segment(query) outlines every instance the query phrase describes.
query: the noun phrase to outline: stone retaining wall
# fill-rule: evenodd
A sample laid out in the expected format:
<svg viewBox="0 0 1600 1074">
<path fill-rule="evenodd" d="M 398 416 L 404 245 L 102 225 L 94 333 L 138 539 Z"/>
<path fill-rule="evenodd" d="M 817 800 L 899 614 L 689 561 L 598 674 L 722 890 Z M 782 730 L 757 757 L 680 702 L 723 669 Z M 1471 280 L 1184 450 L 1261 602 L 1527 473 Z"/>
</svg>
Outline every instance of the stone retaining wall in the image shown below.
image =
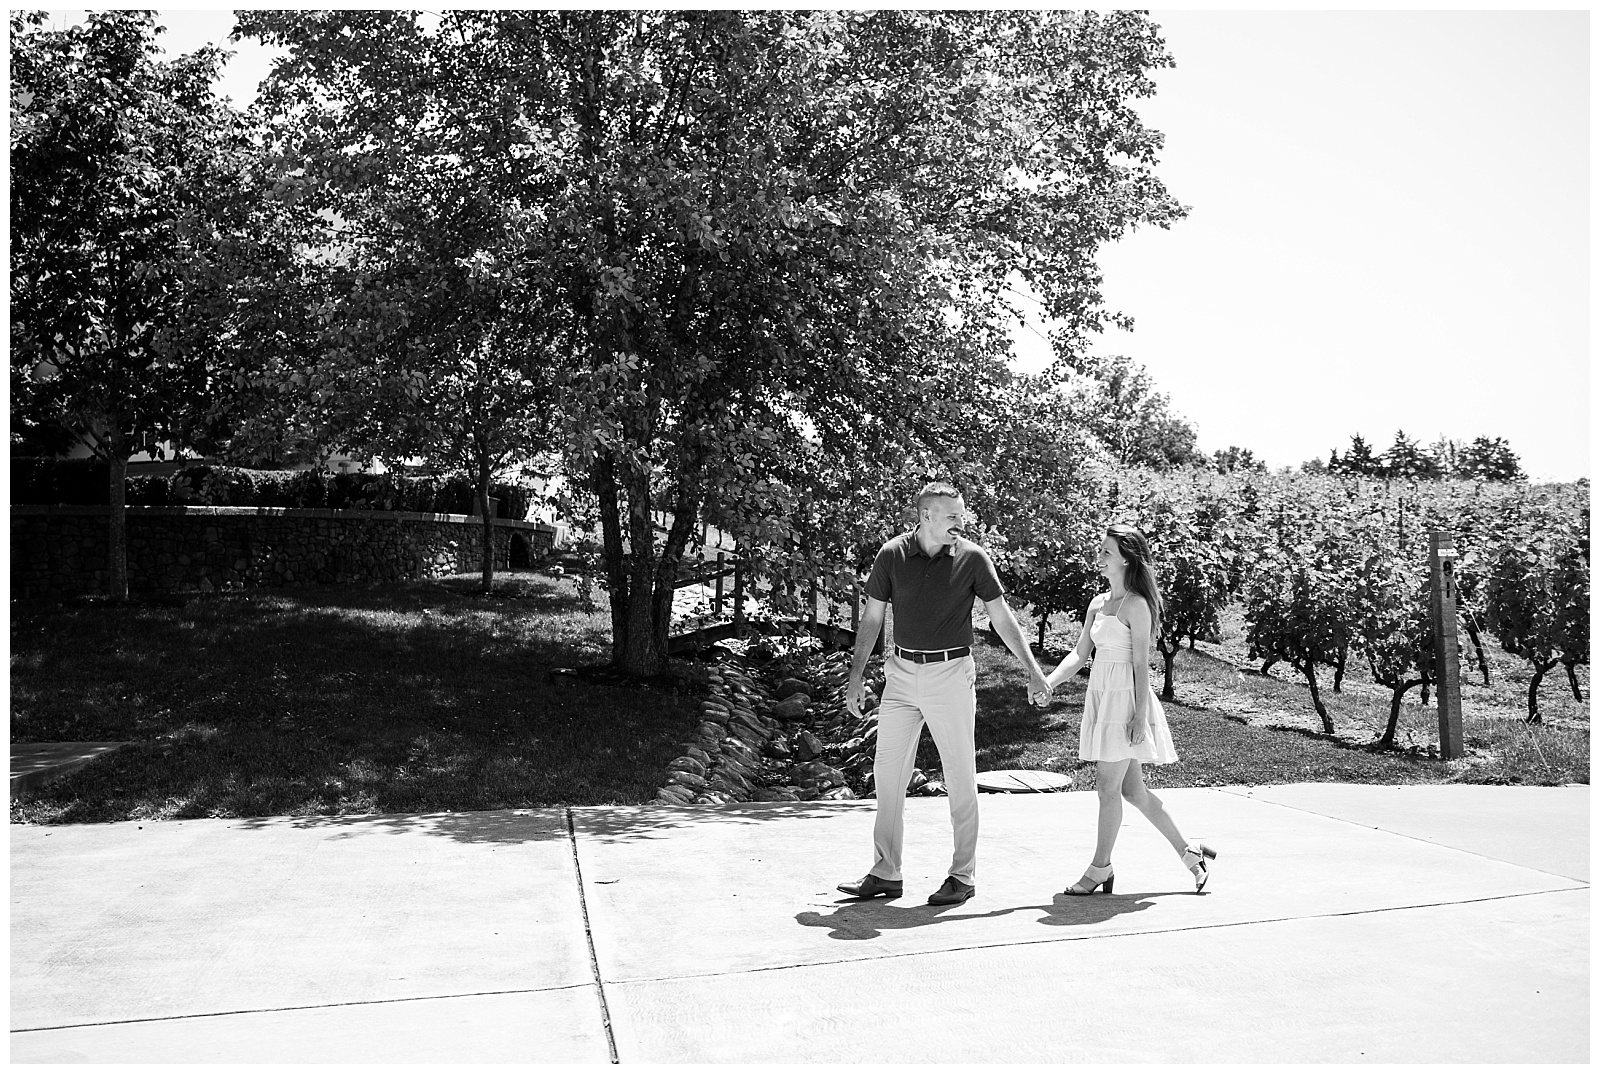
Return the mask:
<svg viewBox="0 0 1600 1074">
<path fill-rule="evenodd" d="M 877 704 L 883 688 L 882 657 L 872 657 L 866 668 L 863 714 L 855 718 L 848 713 L 843 696 L 852 655 L 847 651 L 815 655 L 790 668 L 792 675 L 763 669 L 740 657 L 724 655 L 708 673 L 708 696 L 702 703 L 702 723 L 683 748 L 683 754 L 668 763 L 665 782 L 651 802 L 657 805 L 692 805 L 750 801 L 846 800 L 874 796 L 873 765 L 877 732 Z M 908 784 L 908 794 L 943 795 L 943 781 L 917 769 Z"/>
<path fill-rule="evenodd" d="M 227 507 L 129 507 L 126 514 L 130 591 L 138 595 L 313 583 L 331 584 L 435 577 L 481 569 L 482 519 L 466 515 L 346 510 Z M 13 506 L 11 516 L 11 595 L 13 599 L 55 598 L 106 591 L 110 508 L 73 506 Z M 495 565 L 498 570 L 549 550 L 554 530 L 541 524 L 494 520 Z"/>
</svg>

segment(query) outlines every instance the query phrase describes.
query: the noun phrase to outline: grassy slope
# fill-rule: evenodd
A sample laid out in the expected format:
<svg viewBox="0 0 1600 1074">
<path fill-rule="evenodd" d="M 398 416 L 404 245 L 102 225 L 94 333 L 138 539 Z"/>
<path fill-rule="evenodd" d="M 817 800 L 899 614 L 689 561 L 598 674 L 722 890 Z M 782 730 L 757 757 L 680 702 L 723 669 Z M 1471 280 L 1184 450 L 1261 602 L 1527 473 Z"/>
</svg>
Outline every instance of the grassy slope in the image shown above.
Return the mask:
<svg viewBox="0 0 1600 1074">
<path fill-rule="evenodd" d="M 1358 667 L 1349 667 L 1341 693 L 1333 693 L 1331 670 L 1319 675 L 1321 693 L 1336 727 L 1334 737 L 1323 735 L 1304 680 L 1280 665 L 1263 678 L 1247 660 L 1243 621 L 1235 610 L 1225 617 L 1220 643 L 1180 652 L 1175 673 L 1177 702 L 1164 705 L 1181 761 L 1171 766 L 1146 766 L 1147 780 L 1154 786 L 1192 786 L 1302 781 L 1587 783 L 1589 779 L 1589 704 L 1574 700 L 1564 676 L 1548 676 L 1539 692 L 1546 726 L 1530 728 L 1522 720 L 1530 674 L 1524 662 L 1496 650 L 1488 650 L 1492 686 L 1485 688 L 1475 666 L 1464 668 L 1463 719 L 1467 760 L 1448 764 L 1427 758 L 1426 746 L 1437 741 L 1437 709 L 1411 690 L 1403 709 L 1396 741 L 1403 749 L 1379 752 L 1365 747 L 1380 735 L 1388 717 L 1389 694 Z M 1071 681 L 1045 713 L 1026 705 L 1023 672 L 1003 645 L 979 645 L 979 717 L 977 735 L 980 769 L 1035 768 L 1073 774 L 1075 788 L 1092 786 L 1092 768 L 1077 761 L 1077 738 L 1085 679 Z M 1051 668 L 1077 638 L 1076 627 L 1061 617 L 1047 634 Z M 937 754 L 926 741 L 919 759 L 937 768 Z M 1580 684 L 1588 697 L 1588 669 L 1580 669 Z M 1155 671 L 1151 682 L 1159 692 L 1162 675 Z"/>
<path fill-rule="evenodd" d="M 697 689 L 634 688 L 550 677 L 551 667 L 601 662 L 608 646 L 609 617 L 580 599 L 569 581 L 525 574 L 503 577 L 496 597 L 472 595 L 470 578 L 383 586 L 243 592 L 195 599 L 183 607 L 13 605 L 11 627 L 12 741 L 121 740 L 134 743 L 12 805 L 12 820 L 48 821 L 457 810 L 581 803 L 641 802 L 652 796 L 664 766 L 697 723 Z"/>
<path fill-rule="evenodd" d="M 572 580 L 522 573 L 501 577 L 495 597 L 474 595 L 474 578 L 379 586 L 258 591 L 200 597 L 181 607 L 13 604 L 11 623 L 12 741 L 123 740 L 133 744 L 12 804 L 12 821 L 91 821 L 116 819 L 402 812 L 646 801 L 697 722 L 698 694 L 690 664 L 672 682 L 636 688 L 550 676 L 551 668 L 602 662 L 608 646 L 609 616 L 577 593 Z M 1531 730 L 1520 721 L 1528 673 L 1512 657 L 1490 653 L 1495 686 L 1464 688 L 1469 762 L 1445 765 L 1416 751 L 1373 752 L 1359 747 L 1376 736 L 1388 714 L 1386 697 L 1353 668 L 1340 695 L 1323 685 L 1340 736 L 1321 736 L 1304 685 L 1275 669 L 1270 678 L 1243 674 L 1242 624 L 1230 616 L 1220 642 L 1179 656 L 1178 703 L 1166 706 L 1181 762 L 1147 769 L 1152 786 L 1189 786 L 1303 781 L 1420 782 L 1452 780 L 1559 783 L 1588 781 L 1588 704 L 1573 701 L 1564 679 L 1552 676 L 1540 692 L 1551 727 Z M 1077 732 L 1084 682 L 1074 679 L 1046 712 L 1026 705 L 1023 673 L 1002 645 L 979 644 L 979 769 L 1036 768 L 1073 773 L 1075 788 L 1092 786 L 1092 769 L 1077 762 Z M 1412 693 L 1399 741 L 1432 742 L 1436 715 Z M 1049 641 L 1058 656 L 1075 637 L 1064 622 Z M 921 766 L 938 768 L 937 755 L 925 735 Z"/>
</svg>

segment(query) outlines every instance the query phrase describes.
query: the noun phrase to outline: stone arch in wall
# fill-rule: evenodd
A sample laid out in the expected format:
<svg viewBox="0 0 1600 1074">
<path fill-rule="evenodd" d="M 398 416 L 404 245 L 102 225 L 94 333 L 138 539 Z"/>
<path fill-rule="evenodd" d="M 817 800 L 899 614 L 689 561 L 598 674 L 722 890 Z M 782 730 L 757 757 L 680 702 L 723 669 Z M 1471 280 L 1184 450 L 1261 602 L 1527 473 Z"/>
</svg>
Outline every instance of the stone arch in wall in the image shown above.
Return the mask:
<svg viewBox="0 0 1600 1074">
<path fill-rule="evenodd" d="M 513 532 L 510 537 L 508 565 L 510 569 L 523 569 L 530 568 L 533 564 L 533 551 L 531 542 L 527 536 L 520 532 Z"/>
</svg>

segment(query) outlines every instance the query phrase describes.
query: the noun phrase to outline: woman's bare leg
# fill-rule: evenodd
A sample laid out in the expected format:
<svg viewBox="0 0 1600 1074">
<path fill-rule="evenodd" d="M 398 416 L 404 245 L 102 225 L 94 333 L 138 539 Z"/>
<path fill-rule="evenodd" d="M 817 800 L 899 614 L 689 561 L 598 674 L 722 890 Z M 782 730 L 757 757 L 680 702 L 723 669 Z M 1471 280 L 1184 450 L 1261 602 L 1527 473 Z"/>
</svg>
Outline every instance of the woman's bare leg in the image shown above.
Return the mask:
<svg viewBox="0 0 1600 1074">
<path fill-rule="evenodd" d="M 1171 844 L 1178 853 L 1182 854 L 1187 844 L 1185 840 L 1159 798 L 1147 788 L 1143 780 L 1141 764 L 1137 760 L 1129 762 L 1120 784 L 1121 796 L 1142 813 Z M 1105 811 L 1103 795 L 1101 810 L 1103 819 Z"/>
<path fill-rule="evenodd" d="M 1097 761 L 1096 786 L 1099 804 L 1096 851 L 1092 861 L 1093 866 L 1102 868 L 1110 864 L 1111 855 L 1123 819 L 1122 794 L 1126 769 L 1131 765 L 1137 768 L 1137 762 L 1127 760 L 1115 761 Z"/>
</svg>

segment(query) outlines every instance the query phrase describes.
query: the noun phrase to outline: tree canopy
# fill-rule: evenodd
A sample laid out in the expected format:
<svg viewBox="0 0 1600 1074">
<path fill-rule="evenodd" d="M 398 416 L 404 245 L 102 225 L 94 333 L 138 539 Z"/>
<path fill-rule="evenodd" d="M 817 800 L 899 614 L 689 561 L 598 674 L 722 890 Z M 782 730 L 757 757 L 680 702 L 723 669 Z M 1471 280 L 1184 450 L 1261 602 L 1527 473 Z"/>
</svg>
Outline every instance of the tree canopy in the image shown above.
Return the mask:
<svg viewBox="0 0 1600 1074">
<path fill-rule="evenodd" d="M 896 463 L 950 455 L 970 417 L 961 385 L 999 367 L 1007 350 L 1008 282 L 1020 275 L 1062 326 L 1058 346 L 1070 350 L 1118 315 L 1102 308 L 1095 250 L 1141 222 L 1165 225 L 1183 214 L 1153 172 L 1161 136 L 1141 125 L 1132 102 L 1154 91 L 1149 72 L 1170 62 L 1155 26 L 1138 13 L 674 11 L 285 12 L 243 12 L 239 30 L 289 50 L 262 98 L 302 179 L 310 188 L 353 169 L 395 189 L 380 201 L 392 228 L 356 232 L 368 247 L 392 233 L 415 237 L 406 208 L 440 190 L 485 191 L 459 206 L 461 229 L 433 235 L 433 264 L 474 257 L 556 330 L 540 336 L 556 394 L 568 474 L 592 496 L 603 536 L 617 666 L 649 674 L 663 661 L 672 586 L 689 534 L 706 520 L 735 535 L 751 563 L 788 578 L 833 574 L 859 555 L 863 534 L 833 506 L 841 479 L 866 489 L 900 484 Z M 661 508 L 673 522 L 658 541 L 650 513 Z M 473 255 L 452 244 L 471 233 L 483 235 Z"/>
<path fill-rule="evenodd" d="M 250 257 L 260 223 L 255 218 L 255 147 L 240 116 L 210 92 L 223 53 L 213 46 L 170 61 L 159 59 L 154 18 L 149 12 L 103 11 L 64 31 L 48 30 L 43 13 L 12 13 L 10 25 L 11 99 L 10 337 L 13 446 L 58 451 L 74 439 L 111 463 L 111 592 L 127 597 L 121 510 L 126 463 L 131 453 L 202 436 L 227 406 L 229 332 L 224 328 L 226 275 Z"/>
</svg>

